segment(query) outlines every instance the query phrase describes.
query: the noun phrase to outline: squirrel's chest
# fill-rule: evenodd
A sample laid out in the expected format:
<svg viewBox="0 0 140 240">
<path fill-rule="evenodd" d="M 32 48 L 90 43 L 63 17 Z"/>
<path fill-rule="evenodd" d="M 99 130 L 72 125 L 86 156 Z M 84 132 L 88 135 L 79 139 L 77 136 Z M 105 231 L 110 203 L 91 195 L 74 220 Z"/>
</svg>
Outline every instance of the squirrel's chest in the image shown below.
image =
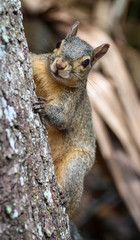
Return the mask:
<svg viewBox="0 0 140 240">
<path fill-rule="evenodd" d="M 36 87 L 36 93 L 38 97 L 42 97 L 48 99 L 48 101 L 55 99 L 57 99 L 64 87 L 59 84 L 53 79 L 52 79 L 50 75 L 46 75 L 44 74 L 43 76 L 39 75 L 40 76 L 34 76 L 34 79 Z"/>
</svg>

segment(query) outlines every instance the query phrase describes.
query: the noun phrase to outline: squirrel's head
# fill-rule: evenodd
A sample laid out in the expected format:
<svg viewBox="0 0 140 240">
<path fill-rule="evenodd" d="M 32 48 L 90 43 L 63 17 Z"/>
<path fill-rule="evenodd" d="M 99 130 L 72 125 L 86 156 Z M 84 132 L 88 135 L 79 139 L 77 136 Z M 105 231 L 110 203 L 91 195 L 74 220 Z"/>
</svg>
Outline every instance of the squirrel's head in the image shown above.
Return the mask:
<svg viewBox="0 0 140 240">
<path fill-rule="evenodd" d="M 54 78 L 59 82 L 67 86 L 71 87 L 75 87 L 79 85 L 79 83 L 84 82 L 87 78 L 87 76 L 94 63 L 100 58 L 105 55 L 109 47 L 109 44 L 103 44 L 98 47 L 94 49 L 86 42 L 82 40 L 78 37 L 76 35 L 78 28 L 79 22 L 77 21 L 72 27 L 68 33 L 65 39 L 61 41 L 56 44 L 56 47 L 51 55 L 50 54 L 49 63 L 50 71 Z"/>
</svg>

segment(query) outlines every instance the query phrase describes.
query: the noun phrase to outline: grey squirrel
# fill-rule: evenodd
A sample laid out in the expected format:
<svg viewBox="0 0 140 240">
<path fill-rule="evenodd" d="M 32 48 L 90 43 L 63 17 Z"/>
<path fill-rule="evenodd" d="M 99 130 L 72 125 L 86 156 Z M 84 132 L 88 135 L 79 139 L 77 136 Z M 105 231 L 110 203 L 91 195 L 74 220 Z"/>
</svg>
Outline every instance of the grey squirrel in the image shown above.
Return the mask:
<svg viewBox="0 0 140 240">
<path fill-rule="evenodd" d="M 66 207 L 68 215 L 71 216 L 80 203 L 83 190 L 83 183 L 85 175 L 93 165 L 95 157 L 95 134 L 93 128 L 91 113 L 91 108 L 86 90 L 87 79 L 89 72 L 96 61 L 100 58 L 105 55 L 109 47 L 109 44 L 104 44 L 94 49 L 86 42 L 82 40 L 76 35 L 77 33 L 79 22 L 77 21 L 71 28 L 65 39 L 57 43 L 56 47 L 52 53 L 36 55 L 36 54 L 30 54 L 34 80 L 36 87 L 36 92 L 39 101 L 34 104 L 34 110 L 44 115 L 46 126 L 48 133 L 48 138 L 52 153 L 52 158 L 54 163 L 55 169 L 59 184 L 62 188 L 63 193 L 66 198 Z"/>
</svg>

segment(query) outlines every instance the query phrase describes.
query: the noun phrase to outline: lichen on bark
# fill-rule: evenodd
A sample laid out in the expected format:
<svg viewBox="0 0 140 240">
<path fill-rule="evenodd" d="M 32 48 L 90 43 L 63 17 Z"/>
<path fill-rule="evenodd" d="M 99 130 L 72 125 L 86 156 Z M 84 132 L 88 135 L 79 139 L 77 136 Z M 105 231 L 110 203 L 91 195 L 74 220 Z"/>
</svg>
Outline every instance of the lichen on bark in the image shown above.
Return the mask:
<svg viewBox="0 0 140 240">
<path fill-rule="evenodd" d="M 0 2 L 0 70 L 1 74 L 0 79 L 0 164 L 0 187 L 1 191 L 0 198 L 0 206 L 1 210 L 0 219 L 0 239 L 29 239 L 70 239 L 67 214 L 65 212 L 65 208 L 60 205 L 59 192 L 56 178 L 48 144 L 46 131 L 38 115 L 33 113 L 32 104 L 36 100 L 35 89 L 32 77 L 32 72 L 30 67 L 29 54 L 22 23 L 22 16 L 20 10 L 21 4 L 19 0 L 4 0 Z"/>
</svg>

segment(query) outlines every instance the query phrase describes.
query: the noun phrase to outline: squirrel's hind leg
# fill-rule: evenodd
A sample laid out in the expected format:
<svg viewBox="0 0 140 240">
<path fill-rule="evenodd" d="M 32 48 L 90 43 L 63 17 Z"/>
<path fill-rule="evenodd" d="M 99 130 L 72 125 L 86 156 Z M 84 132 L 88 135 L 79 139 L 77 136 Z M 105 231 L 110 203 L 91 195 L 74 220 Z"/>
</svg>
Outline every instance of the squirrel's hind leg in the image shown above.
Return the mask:
<svg viewBox="0 0 140 240">
<path fill-rule="evenodd" d="M 84 178 L 88 170 L 90 169 L 89 162 L 91 162 L 89 158 L 90 158 L 88 154 L 83 151 L 79 150 L 75 150 L 66 154 L 58 165 L 57 164 L 56 162 L 55 167 L 56 174 L 58 178 L 58 182 L 61 186 L 63 190 L 63 193 L 65 197 L 66 200 L 67 198 L 66 208 L 67 206 L 67 212 L 70 217 L 79 205 L 83 191 L 83 184 Z"/>
</svg>

